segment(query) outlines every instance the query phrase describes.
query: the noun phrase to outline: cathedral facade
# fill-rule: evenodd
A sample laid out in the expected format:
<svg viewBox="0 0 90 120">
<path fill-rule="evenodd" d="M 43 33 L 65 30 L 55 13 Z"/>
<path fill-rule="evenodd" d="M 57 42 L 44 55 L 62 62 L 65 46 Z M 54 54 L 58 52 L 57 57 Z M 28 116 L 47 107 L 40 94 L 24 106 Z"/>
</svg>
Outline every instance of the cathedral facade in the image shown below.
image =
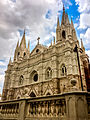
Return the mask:
<svg viewBox="0 0 90 120">
<path fill-rule="evenodd" d="M 5 75 L 5 79 L 3 91 L 2 100 L 9 100 L 26 98 L 33 97 L 37 97 L 51 95 L 55 95 L 72 91 L 72 87 L 75 82 L 76 90 L 79 91 L 87 91 L 87 87 L 84 68 L 86 67 L 88 69 L 89 62 L 88 57 L 85 52 L 85 48 L 84 48 L 82 40 L 81 41 L 81 48 L 79 44 L 79 43 L 73 23 L 72 18 L 70 23 L 68 16 L 65 11 L 65 9 L 63 6 L 63 12 L 61 24 L 61 26 L 59 22 L 59 16 L 57 21 L 56 36 L 56 41 L 54 37 L 53 43 L 48 47 L 45 46 L 40 44 L 39 41 L 39 37 L 38 40 L 37 44 L 34 49 L 30 53 L 30 47 L 28 42 L 28 47 L 26 47 L 25 30 L 20 44 L 18 42 L 15 50 L 13 63 L 10 58 L 7 70 L 6 69 Z M 75 48 L 77 44 L 77 49 L 75 52 Z M 78 51 L 78 55 L 77 57 L 77 53 Z"/>
<path fill-rule="evenodd" d="M 63 6 L 63 12 L 61 24 L 59 22 L 59 16 L 57 20 L 56 36 L 56 40 L 54 37 L 53 41 L 49 47 L 47 47 L 39 43 L 40 37 L 38 37 L 38 41 L 37 44 L 34 49 L 30 52 L 30 44 L 28 41 L 28 47 L 26 47 L 25 30 L 20 44 L 18 42 L 15 50 L 13 63 L 10 58 L 7 70 L 6 70 L 5 74 L 5 78 L 2 97 L 2 101 L 0 101 L 0 120 L 90 120 L 90 83 L 89 58 L 85 52 L 85 48 L 84 47 L 82 39 L 81 42 L 81 47 L 79 44 L 74 26 L 72 19 L 70 23 L 68 16 L 65 11 L 65 9 Z"/>
</svg>

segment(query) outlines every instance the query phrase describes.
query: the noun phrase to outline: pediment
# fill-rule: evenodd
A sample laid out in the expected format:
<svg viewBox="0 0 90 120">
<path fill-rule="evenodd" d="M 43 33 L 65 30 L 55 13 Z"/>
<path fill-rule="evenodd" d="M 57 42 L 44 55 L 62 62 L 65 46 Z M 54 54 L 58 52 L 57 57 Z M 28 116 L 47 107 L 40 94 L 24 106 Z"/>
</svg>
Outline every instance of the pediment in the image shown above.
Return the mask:
<svg viewBox="0 0 90 120">
<path fill-rule="evenodd" d="M 34 54 L 42 53 L 45 49 L 46 51 L 47 47 L 40 44 L 37 44 L 39 45 L 35 45 L 37 46 L 32 50 L 31 55 L 36 55 Z"/>
</svg>

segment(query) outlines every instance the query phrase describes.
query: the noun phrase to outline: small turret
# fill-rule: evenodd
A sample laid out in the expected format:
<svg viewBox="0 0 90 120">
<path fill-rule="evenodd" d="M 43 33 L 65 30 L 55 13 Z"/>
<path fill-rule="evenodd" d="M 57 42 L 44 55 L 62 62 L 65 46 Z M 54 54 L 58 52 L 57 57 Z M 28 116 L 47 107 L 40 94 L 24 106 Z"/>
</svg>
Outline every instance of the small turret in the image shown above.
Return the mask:
<svg viewBox="0 0 90 120">
<path fill-rule="evenodd" d="M 14 61 L 16 61 L 17 57 L 17 52 L 19 48 L 19 39 L 17 43 L 17 44 L 14 55 Z"/>
<path fill-rule="evenodd" d="M 55 44 L 55 37 L 53 37 L 54 39 L 54 46 Z"/>
</svg>

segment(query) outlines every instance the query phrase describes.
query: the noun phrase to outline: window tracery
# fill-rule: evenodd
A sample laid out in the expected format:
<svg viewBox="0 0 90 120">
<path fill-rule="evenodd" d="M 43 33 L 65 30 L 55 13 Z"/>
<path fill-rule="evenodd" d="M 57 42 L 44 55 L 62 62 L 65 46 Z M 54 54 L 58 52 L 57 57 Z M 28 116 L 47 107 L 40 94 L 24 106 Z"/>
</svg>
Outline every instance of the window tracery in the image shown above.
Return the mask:
<svg viewBox="0 0 90 120">
<path fill-rule="evenodd" d="M 22 74 L 19 79 L 19 85 L 22 85 L 23 83 L 24 78 Z"/>
<path fill-rule="evenodd" d="M 65 64 L 63 64 L 61 68 L 61 75 L 64 76 L 67 74 L 67 70 Z"/>
<path fill-rule="evenodd" d="M 52 71 L 50 67 L 48 67 L 46 71 L 46 79 L 50 79 L 52 76 Z"/>
</svg>

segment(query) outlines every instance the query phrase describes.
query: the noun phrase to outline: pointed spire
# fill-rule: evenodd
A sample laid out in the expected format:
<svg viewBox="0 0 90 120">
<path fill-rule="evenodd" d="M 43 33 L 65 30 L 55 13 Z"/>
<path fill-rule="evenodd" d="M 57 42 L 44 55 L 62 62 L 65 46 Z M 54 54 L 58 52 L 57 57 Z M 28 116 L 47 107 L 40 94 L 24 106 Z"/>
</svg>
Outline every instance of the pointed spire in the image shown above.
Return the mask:
<svg viewBox="0 0 90 120">
<path fill-rule="evenodd" d="M 28 51 L 30 51 L 30 41 L 28 41 Z"/>
<path fill-rule="evenodd" d="M 57 28 L 61 27 L 60 26 L 59 20 L 59 16 L 58 15 L 57 22 Z"/>
<path fill-rule="evenodd" d="M 26 44 L 25 35 L 25 30 L 24 28 L 24 32 L 20 45 L 20 47 L 26 48 Z"/>
<path fill-rule="evenodd" d="M 17 43 L 16 50 L 19 46 L 19 39 Z"/>
<path fill-rule="evenodd" d="M 51 47 L 52 45 L 52 39 L 51 41 Z"/>
<path fill-rule="evenodd" d="M 74 29 L 74 26 L 72 18 L 71 19 L 71 25 Z"/>
<path fill-rule="evenodd" d="M 65 8 L 63 3 L 63 12 L 65 12 Z"/>
<path fill-rule="evenodd" d="M 63 5 L 63 12 L 61 24 L 65 24 L 66 17 L 64 4 Z"/>
<path fill-rule="evenodd" d="M 10 56 L 9 63 L 10 65 L 12 63 L 11 58 Z"/>
<path fill-rule="evenodd" d="M 82 39 L 81 40 L 81 47 L 84 52 L 85 50 Z"/>
<path fill-rule="evenodd" d="M 70 24 L 67 12 L 66 14 L 66 23 L 69 24 Z"/>
</svg>

